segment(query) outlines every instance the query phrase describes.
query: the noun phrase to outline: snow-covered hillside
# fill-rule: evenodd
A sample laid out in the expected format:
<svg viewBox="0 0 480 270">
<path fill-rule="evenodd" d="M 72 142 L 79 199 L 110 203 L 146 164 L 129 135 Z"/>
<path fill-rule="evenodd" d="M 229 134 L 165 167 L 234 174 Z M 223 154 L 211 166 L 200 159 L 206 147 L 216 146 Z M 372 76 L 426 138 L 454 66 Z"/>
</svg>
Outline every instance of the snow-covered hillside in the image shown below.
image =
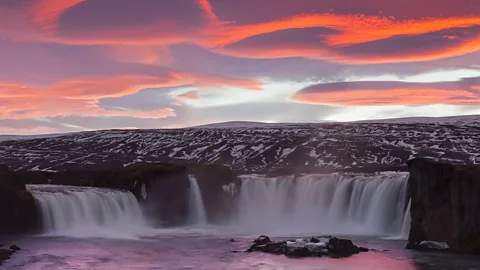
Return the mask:
<svg viewBox="0 0 480 270">
<path fill-rule="evenodd" d="M 4 141 L 13 140 L 25 140 L 36 139 L 47 138 L 63 136 L 69 133 L 55 133 L 53 134 L 49 134 L 29 135 L 0 135 L 0 142 Z"/>
<path fill-rule="evenodd" d="M 380 166 L 401 166 L 411 157 L 429 157 L 446 162 L 472 164 L 480 162 L 480 126 L 477 121 L 469 122 L 462 121 L 454 124 L 424 123 L 399 124 L 395 123 L 357 123 L 291 124 L 287 126 L 251 128 L 198 128 L 167 130 L 118 130 L 83 132 L 58 137 L 0 142 L 0 163 L 5 163 L 16 169 L 47 170 L 58 170 L 120 166 L 142 161 L 147 162 L 176 160 L 226 164 L 240 172 L 262 172 L 266 170 L 282 168 L 295 168 L 299 171 L 309 170 L 313 168 L 348 169 L 376 168 Z"/>
</svg>

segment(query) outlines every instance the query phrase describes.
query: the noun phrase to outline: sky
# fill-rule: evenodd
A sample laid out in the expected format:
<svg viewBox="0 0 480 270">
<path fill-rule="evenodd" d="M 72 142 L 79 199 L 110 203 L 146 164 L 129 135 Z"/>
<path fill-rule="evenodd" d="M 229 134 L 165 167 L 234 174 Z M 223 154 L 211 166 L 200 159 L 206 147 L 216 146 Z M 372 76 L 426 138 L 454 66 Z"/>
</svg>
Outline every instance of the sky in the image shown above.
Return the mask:
<svg viewBox="0 0 480 270">
<path fill-rule="evenodd" d="M 442 116 L 480 114 L 480 0 L 409 0 L 397 1 L 375 0 L 75 0 L 0 0 L 0 134 L 34 134 L 103 129 L 174 128 L 226 121 L 298 122 L 345 121 L 421 116 Z"/>
</svg>

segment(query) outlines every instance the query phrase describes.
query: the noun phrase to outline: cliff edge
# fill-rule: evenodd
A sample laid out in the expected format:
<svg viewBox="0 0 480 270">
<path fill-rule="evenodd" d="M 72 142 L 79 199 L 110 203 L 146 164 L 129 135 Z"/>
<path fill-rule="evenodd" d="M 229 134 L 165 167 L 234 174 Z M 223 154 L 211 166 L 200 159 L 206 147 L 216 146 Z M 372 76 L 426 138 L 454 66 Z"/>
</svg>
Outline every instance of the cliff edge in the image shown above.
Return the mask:
<svg viewBox="0 0 480 270">
<path fill-rule="evenodd" d="M 454 165 L 441 163 L 421 158 L 409 160 L 407 163 L 410 174 L 409 185 L 412 202 L 411 207 L 411 226 L 407 248 L 414 249 L 422 249 L 421 241 L 431 241 L 447 243 L 450 251 L 474 254 L 480 254 L 480 165 Z"/>
<path fill-rule="evenodd" d="M 25 233 L 35 230 L 37 223 L 37 212 L 35 199 L 26 189 L 25 183 L 16 178 L 6 165 L 0 164 L 0 235 L 11 234 L 18 234 Z"/>
</svg>

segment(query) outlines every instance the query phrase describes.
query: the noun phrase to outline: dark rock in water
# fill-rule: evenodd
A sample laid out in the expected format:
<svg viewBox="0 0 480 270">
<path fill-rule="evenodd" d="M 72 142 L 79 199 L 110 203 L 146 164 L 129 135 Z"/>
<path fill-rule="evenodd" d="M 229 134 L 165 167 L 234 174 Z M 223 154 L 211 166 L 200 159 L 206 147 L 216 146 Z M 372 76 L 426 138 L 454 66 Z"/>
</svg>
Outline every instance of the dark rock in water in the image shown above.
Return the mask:
<svg viewBox="0 0 480 270">
<path fill-rule="evenodd" d="M 10 248 L 11 250 L 16 251 L 21 250 L 21 248 L 16 245 L 11 245 Z"/>
<path fill-rule="evenodd" d="M 274 254 L 283 254 L 286 246 L 286 242 L 285 241 L 277 242 L 272 242 L 270 238 L 269 237 L 265 235 L 261 235 L 253 241 L 255 243 L 247 250 L 248 252 L 259 251 Z"/>
<path fill-rule="evenodd" d="M 286 242 L 284 241 L 280 241 L 282 242 L 272 242 L 265 244 L 265 245 L 262 251 L 267 253 L 276 254 L 284 254 L 286 247 Z"/>
<path fill-rule="evenodd" d="M 407 162 L 410 173 L 409 183 L 411 198 L 411 226 L 407 248 L 422 250 L 449 250 L 453 252 L 480 254 L 480 165 L 458 165 L 444 164 L 426 159 L 412 159 Z"/>
<path fill-rule="evenodd" d="M 37 209 L 35 199 L 26 189 L 25 183 L 20 179 L 11 171 L 6 166 L 2 165 L 0 168 L 0 234 L 19 234 L 33 232 L 37 227 Z"/>
<path fill-rule="evenodd" d="M 370 250 L 368 248 L 362 247 L 358 247 L 359 252 L 367 252 Z"/>
<path fill-rule="evenodd" d="M 310 239 L 310 242 L 314 243 L 318 243 L 321 241 L 317 238 L 313 237 Z"/>
<path fill-rule="evenodd" d="M 412 247 L 407 244 L 407 248 L 409 249 L 413 249 L 425 251 L 448 251 L 450 247 L 449 246 L 448 244 L 440 242 L 430 241 L 423 241 Z"/>
<path fill-rule="evenodd" d="M 10 257 L 17 251 L 21 249 L 19 247 L 15 245 L 11 245 L 9 249 L 0 248 L 0 265 L 2 265 L 4 261 L 10 259 Z M 1 246 L 3 246 L 4 245 L 0 245 Z"/>
<path fill-rule="evenodd" d="M 359 248 L 355 245 L 353 244 L 351 240 L 345 239 L 340 239 L 333 237 L 332 237 L 328 243 L 328 247 L 329 253 L 333 254 L 336 257 L 347 257 L 360 252 Z"/>
<path fill-rule="evenodd" d="M 264 245 L 271 242 L 271 240 L 268 236 L 264 235 L 262 235 L 260 236 L 254 240 L 254 243 L 258 245 Z"/>
<path fill-rule="evenodd" d="M 337 258 L 342 257 L 346 257 L 363 252 L 369 251 L 368 249 L 354 245 L 351 240 L 345 239 L 339 239 L 331 236 L 325 237 L 313 237 L 309 239 L 299 239 L 275 242 L 271 240 L 268 236 L 263 235 L 255 239 L 253 245 L 246 251 L 251 252 L 261 252 L 273 254 L 283 254 L 289 257 L 295 258 L 308 257 L 316 257 L 327 256 Z"/>
<path fill-rule="evenodd" d="M 229 242 L 236 242 L 236 240 L 232 239 L 230 239 Z"/>
<path fill-rule="evenodd" d="M 311 250 L 306 247 L 300 247 L 296 248 L 287 248 L 285 252 L 285 255 L 288 257 L 296 258 L 311 257 L 315 255 Z"/>
<path fill-rule="evenodd" d="M 14 253 L 14 251 L 7 249 L 0 249 L 0 265 L 2 265 L 4 261 L 10 259 L 10 258 Z"/>
</svg>

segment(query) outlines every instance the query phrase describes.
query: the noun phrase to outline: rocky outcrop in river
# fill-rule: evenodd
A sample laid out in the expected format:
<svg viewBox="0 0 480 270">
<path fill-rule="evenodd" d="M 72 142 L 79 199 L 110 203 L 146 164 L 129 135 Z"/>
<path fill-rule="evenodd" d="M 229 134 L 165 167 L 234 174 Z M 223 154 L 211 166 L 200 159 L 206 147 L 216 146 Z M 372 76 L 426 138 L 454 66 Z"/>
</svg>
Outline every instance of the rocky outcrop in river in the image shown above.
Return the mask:
<svg viewBox="0 0 480 270">
<path fill-rule="evenodd" d="M 302 238 L 298 239 L 277 241 L 272 241 L 267 235 L 263 235 L 255 239 L 253 245 L 246 252 L 252 252 L 256 251 L 273 254 L 283 254 L 289 257 L 295 258 L 308 257 L 320 257 L 325 256 L 337 258 L 348 257 L 359 253 L 368 251 L 368 249 L 363 247 L 359 247 L 353 244 L 351 240 L 345 239 L 340 239 L 335 237 L 329 236 L 311 237 L 307 239 Z"/>
<path fill-rule="evenodd" d="M 476 254 L 480 254 L 480 165 L 453 165 L 440 163 L 426 159 L 414 159 L 407 162 L 410 173 L 409 181 L 411 197 L 411 226 L 407 248 L 416 249 L 425 249 L 425 245 L 420 244 L 432 242 L 441 243 L 445 247 L 449 247 L 449 251 Z"/>
</svg>

